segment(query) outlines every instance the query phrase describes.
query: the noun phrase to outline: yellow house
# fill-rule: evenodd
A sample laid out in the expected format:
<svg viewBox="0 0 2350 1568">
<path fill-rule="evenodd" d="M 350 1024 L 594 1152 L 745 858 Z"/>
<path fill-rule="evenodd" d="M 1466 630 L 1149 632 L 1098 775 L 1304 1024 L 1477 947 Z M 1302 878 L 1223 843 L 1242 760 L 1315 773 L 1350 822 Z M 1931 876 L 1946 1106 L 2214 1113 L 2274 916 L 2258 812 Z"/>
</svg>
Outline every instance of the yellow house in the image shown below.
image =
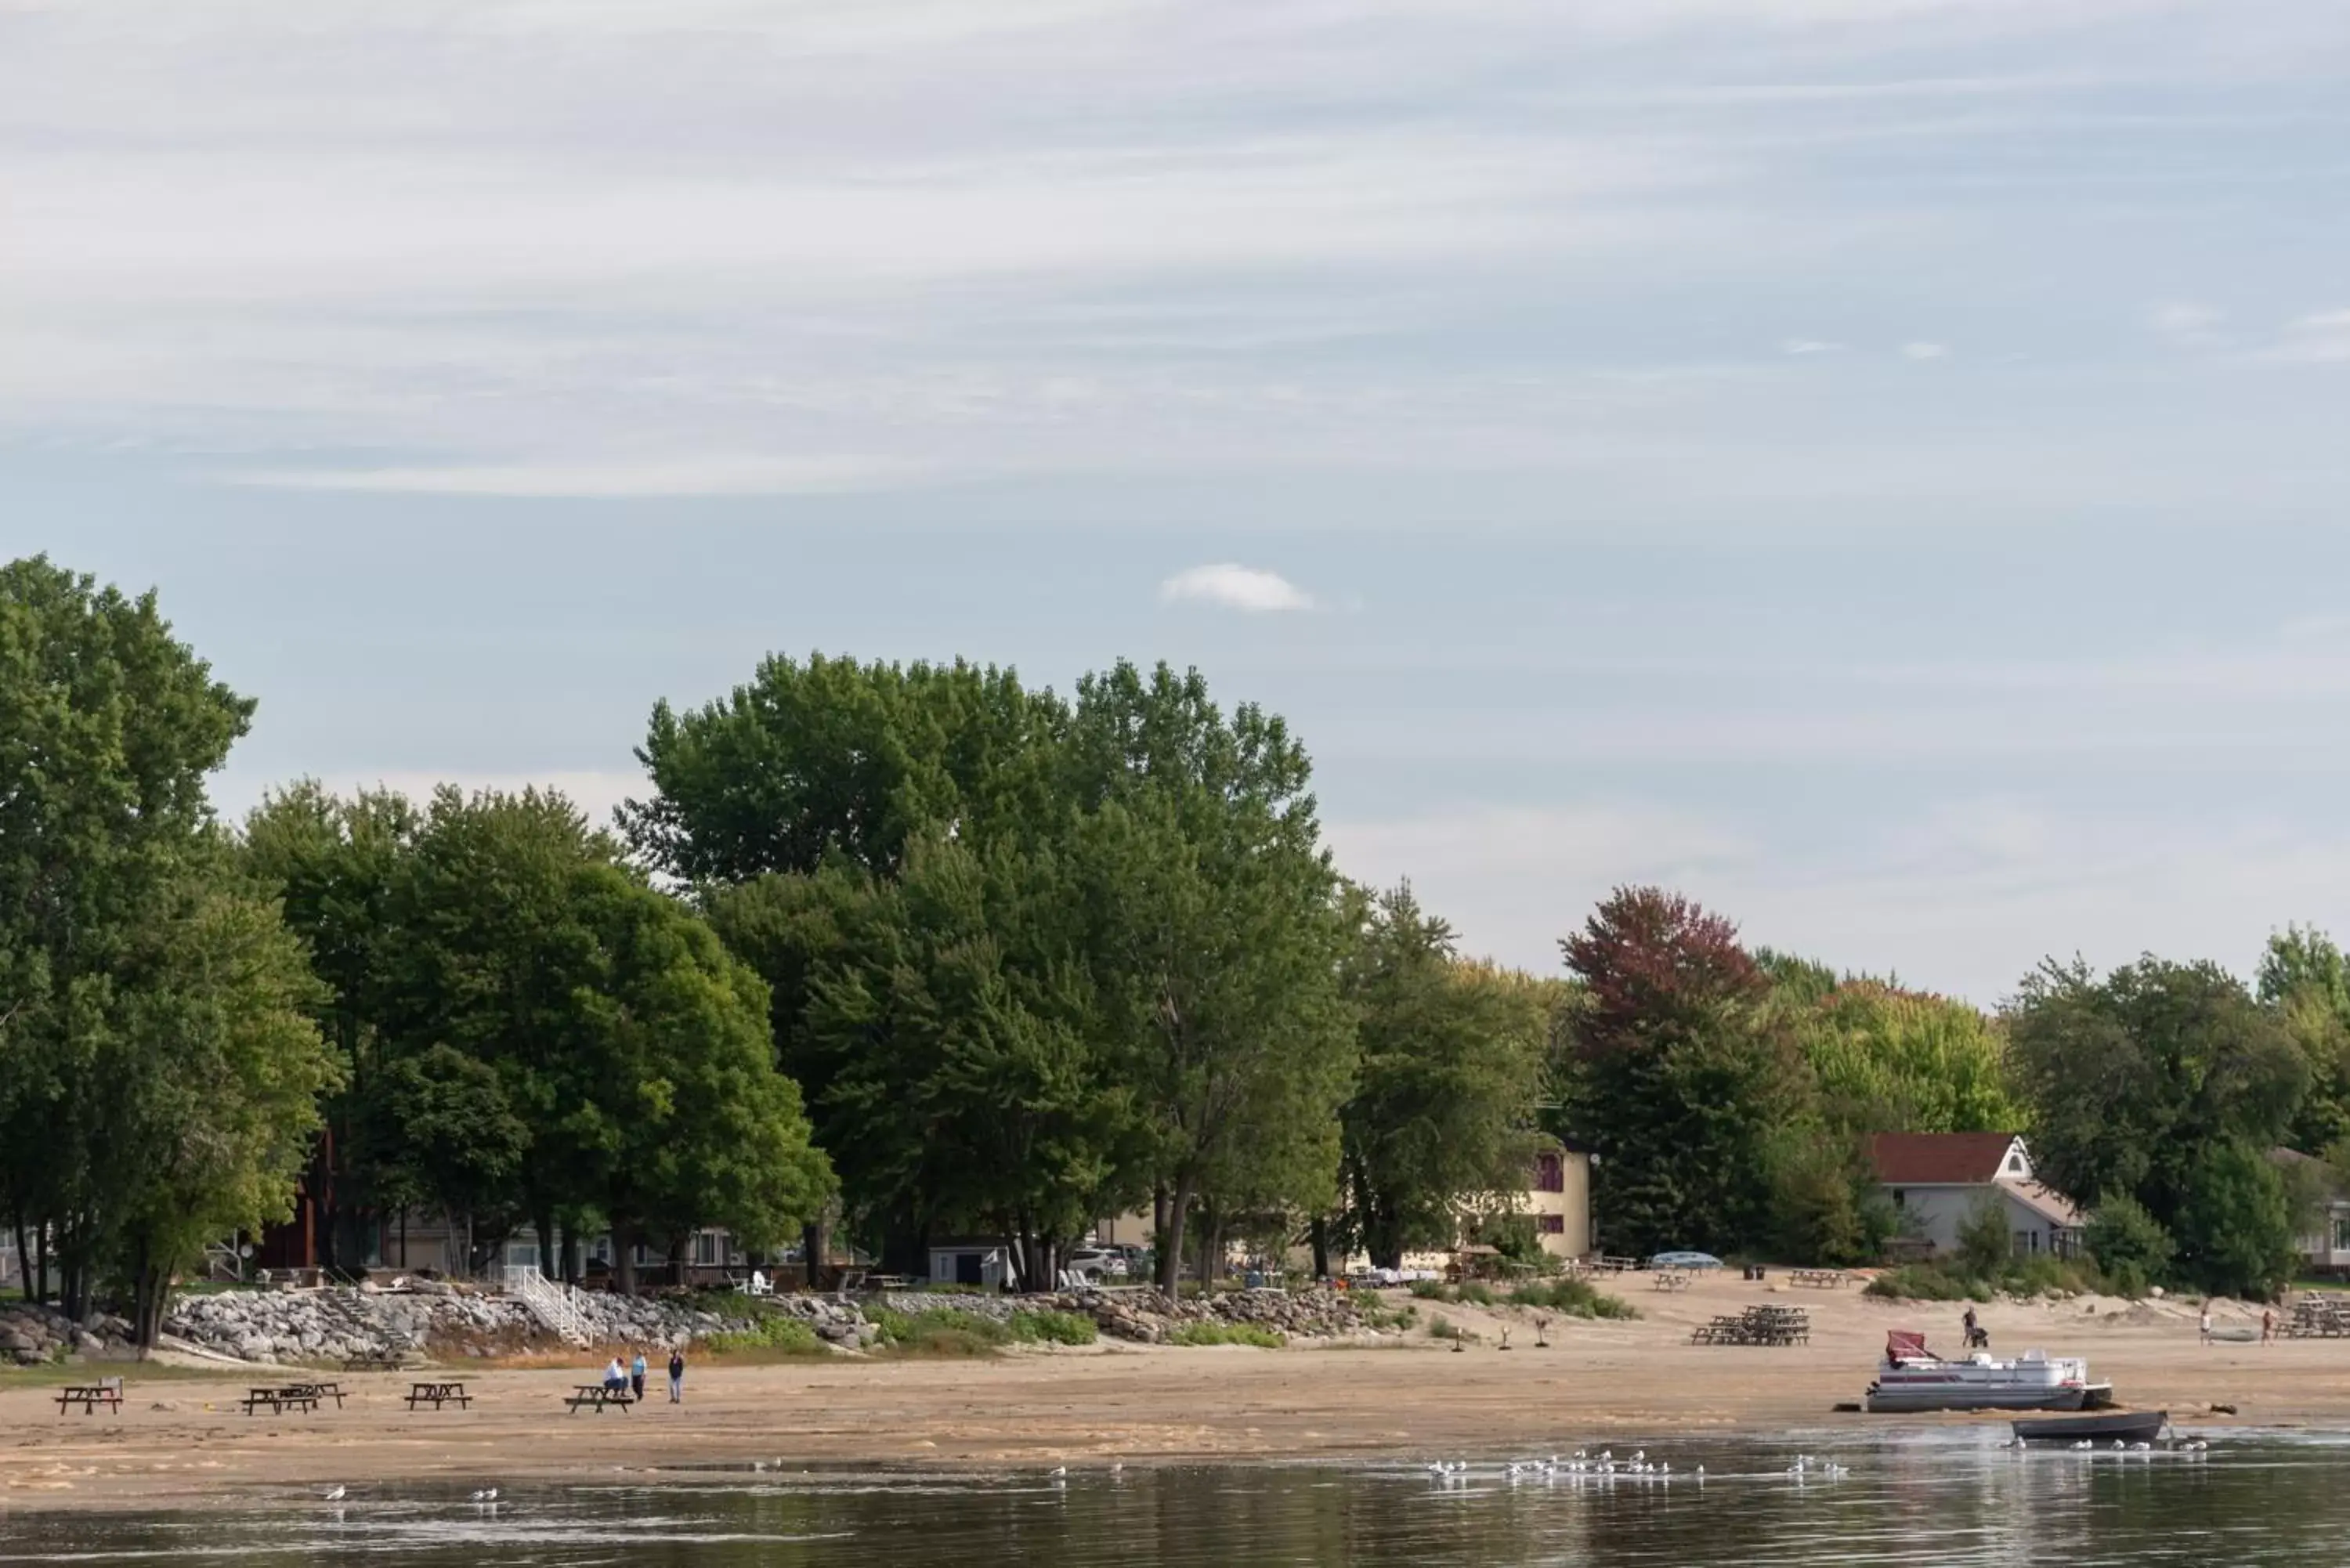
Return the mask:
<svg viewBox="0 0 2350 1568">
<path fill-rule="evenodd" d="M 1535 1153 L 1529 1188 L 1521 1199 L 1520 1211 L 1534 1218 L 1541 1247 L 1547 1255 L 1561 1259 L 1582 1258 L 1593 1251 L 1590 1203 L 1591 1151 L 1585 1146 L 1566 1140 L 1549 1140 Z"/>
</svg>

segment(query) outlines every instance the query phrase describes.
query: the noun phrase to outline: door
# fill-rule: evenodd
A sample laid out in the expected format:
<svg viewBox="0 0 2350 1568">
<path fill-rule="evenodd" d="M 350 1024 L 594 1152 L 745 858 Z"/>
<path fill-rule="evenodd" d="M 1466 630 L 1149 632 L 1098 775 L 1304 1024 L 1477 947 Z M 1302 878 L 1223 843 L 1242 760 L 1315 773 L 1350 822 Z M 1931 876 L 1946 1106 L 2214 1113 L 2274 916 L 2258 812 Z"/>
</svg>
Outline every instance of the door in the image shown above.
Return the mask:
<svg viewBox="0 0 2350 1568">
<path fill-rule="evenodd" d="M 981 1286 L 985 1282 L 983 1275 L 984 1255 L 976 1251 L 962 1251 L 955 1254 L 954 1282 L 960 1285 Z"/>
</svg>

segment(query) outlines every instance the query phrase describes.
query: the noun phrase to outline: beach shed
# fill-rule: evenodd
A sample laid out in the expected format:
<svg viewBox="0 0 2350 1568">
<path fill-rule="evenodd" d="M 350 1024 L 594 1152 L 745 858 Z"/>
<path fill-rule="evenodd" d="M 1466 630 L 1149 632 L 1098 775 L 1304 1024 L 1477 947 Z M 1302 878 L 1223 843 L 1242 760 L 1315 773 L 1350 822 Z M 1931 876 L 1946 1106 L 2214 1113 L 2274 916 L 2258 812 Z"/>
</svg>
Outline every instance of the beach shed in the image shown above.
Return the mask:
<svg viewBox="0 0 2350 1568">
<path fill-rule="evenodd" d="M 1908 1251 L 1948 1251 L 1956 1248 L 1960 1228 L 1984 1201 L 1997 1202 L 2004 1211 L 2014 1251 L 2019 1255 L 2073 1256 L 2080 1248 L 2083 1219 L 2074 1203 L 2034 1178 L 2026 1141 L 2019 1134 L 1993 1132 L 1939 1134 L 1880 1133 L 1871 1137 L 1870 1156 L 1877 1181 L 1900 1218 L 1899 1240 Z"/>
<path fill-rule="evenodd" d="M 972 1239 L 934 1242 L 930 1249 L 929 1280 L 934 1284 L 955 1284 L 993 1289 L 1017 1288 L 1021 1274 L 1012 1244 L 999 1240 Z"/>
</svg>

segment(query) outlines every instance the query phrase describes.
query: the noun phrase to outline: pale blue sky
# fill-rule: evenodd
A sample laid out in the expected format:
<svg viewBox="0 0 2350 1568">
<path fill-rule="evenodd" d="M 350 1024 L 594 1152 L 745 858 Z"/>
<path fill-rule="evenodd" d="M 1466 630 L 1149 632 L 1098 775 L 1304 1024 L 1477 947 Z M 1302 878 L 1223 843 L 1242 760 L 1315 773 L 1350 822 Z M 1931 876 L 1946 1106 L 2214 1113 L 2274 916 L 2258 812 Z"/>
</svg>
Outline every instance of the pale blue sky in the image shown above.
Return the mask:
<svg viewBox="0 0 2350 1568">
<path fill-rule="evenodd" d="M 0 2 L 0 552 L 36 551 L 163 595 L 170 613 L 262 711 L 218 792 L 234 808 L 281 779 L 561 783 L 598 810 L 635 787 L 629 753 L 651 700 L 718 694 L 770 649 L 1005 660 L 1055 686 L 1120 654 L 1199 664 L 1221 694 L 1284 711 L 1309 742 L 1341 864 L 1365 879 L 1410 875 L 1479 950 L 1536 968 L 1612 881 L 1665 879 L 1723 908 L 1756 939 L 1992 1002 L 2043 951 L 2117 962 L 2146 948 L 2248 966 L 2272 926 L 2314 919 L 2350 935 L 2350 10 L 2299 0 L 1583 0 L 1580 5 L 1066 0 L 471 0 L 465 4 Z"/>
</svg>

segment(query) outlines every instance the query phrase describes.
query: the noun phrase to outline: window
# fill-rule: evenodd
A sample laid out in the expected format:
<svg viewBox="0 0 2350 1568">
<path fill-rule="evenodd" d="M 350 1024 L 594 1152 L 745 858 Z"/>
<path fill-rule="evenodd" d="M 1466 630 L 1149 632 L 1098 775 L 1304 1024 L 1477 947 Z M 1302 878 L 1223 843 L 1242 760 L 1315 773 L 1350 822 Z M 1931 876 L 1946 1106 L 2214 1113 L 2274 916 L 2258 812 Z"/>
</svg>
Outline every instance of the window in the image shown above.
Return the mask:
<svg viewBox="0 0 2350 1568">
<path fill-rule="evenodd" d="M 1565 1190 L 1563 1157 L 1557 1153 L 1546 1152 L 1536 1156 L 1534 1186 L 1535 1190 L 1545 1192 L 1561 1192 Z"/>
<path fill-rule="evenodd" d="M 717 1265 L 723 1262 L 723 1239 L 720 1233 L 707 1231 L 697 1232 L 694 1238 L 694 1251 L 693 1261 L 696 1266 L 705 1267 Z"/>
<path fill-rule="evenodd" d="M 2350 1251 L 2350 1214 L 2336 1213 L 2333 1222 L 2333 1251 Z"/>
<path fill-rule="evenodd" d="M 1545 1235 L 1564 1235 L 1565 1227 L 1565 1216 L 1555 1214 L 1544 1214 L 1537 1217 L 1538 1233 Z"/>
</svg>

